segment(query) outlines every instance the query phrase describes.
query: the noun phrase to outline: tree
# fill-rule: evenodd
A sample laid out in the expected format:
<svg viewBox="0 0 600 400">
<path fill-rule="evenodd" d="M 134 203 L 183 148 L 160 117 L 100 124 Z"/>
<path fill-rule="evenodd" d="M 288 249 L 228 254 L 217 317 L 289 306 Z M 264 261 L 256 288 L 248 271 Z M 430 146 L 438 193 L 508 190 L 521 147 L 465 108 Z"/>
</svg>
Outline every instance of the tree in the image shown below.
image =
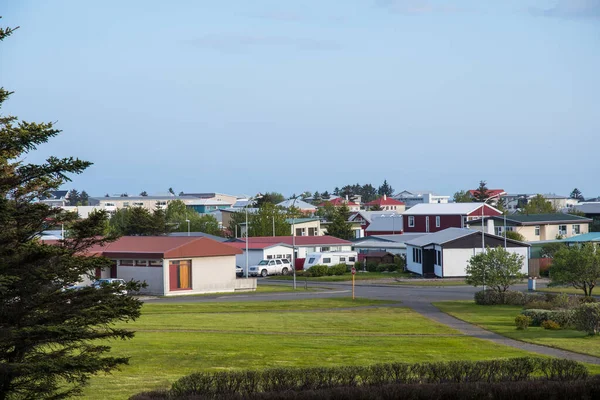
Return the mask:
<svg viewBox="0 0 600 400">
<path fill-rule="evenodd" d="M 129 197 L 128 193 L 125 192 L 125 193 L 120 194 L 120 197 Z"/>
<path fill-rule="evenodd" d="M 504 198 L 498 198 L 496 204 L 495 203 L 495 208 L 499 210 L 503 214 L 507 214 L 508 212 L 507 208 L 506 201 Z"/>
<path fill-rule="evenodd" d="M 453 201 L 456 203 L 466 203 L 471 202 L 474 200 L 473 199 L 468 191 L 462 190 L 461 191 L 455 192 L 453 196 Z"/>
<path fill-rule="evenodd" d="M 559 242 L 553 242 L 543 245 L 541 248 L 541 256 L 545 258 L 554 258 L 554 255 L 559 251 L 566 247 L 567 247 L 565 243 Z"/>
<path fill-rule="evenodd" d="M 508 239 L 524 242 L 525 241 L 525 237 L 521 234 L 515 231 L 507 231 L 503 233 L 503 237 L 504 236 Z"/>
<path fill-rule="evenodd" d="M 383 210 L 381 206 L 377 204 L 374 205 L 370 206 L 369 207 L 369 211 L 381 211 Z"/>
<path fill-rule="evenodd" d="M 243 211 L 231 213 L 228 229 L 227 236 L 233 238 L 237 237 L 241 237 L 241 224 L 245 224 L 246 220 L 245 212 Z"/>
<path fill-rule="evenodd" d="M 331 196 L 330 195 L 328 191 L 326 191 L 321 194 L 323 195 L 321 195 L 323 200 L 329 200 Z"/>
<path fill-rule="evenodd" d="M 104 197 L 110 197 L 110 196 L 107 192 Z"/>
<path fill-rule="evenodd" d="M 213 235 L 220 236 L 222 235 L 222 231 L 217 220 L 213 215 L 207 214 L 200 214 L 194 210 L 187 207 L 183 201 L 179 200 L 176 200 L 169 203 L 166 210 L 166 216 L 167 225 L 175 232 L 187 232 L 188 228 L 187 220 L 189 220 L 189 229 L 193 232 L 201 232 Z"/>
<path fill-rule="evenodd" d="M 175 196 L 175 193 L 172 187 L 169 187 L 168 192 L 170 194 L 173 196 Z"/>
<path fill-rule="evenodd" d="M 486 185 L 487 185 L 486 181 L 481 180 L 483 181 L 480 181 L 479 186 L 474 192 L 473 197 L 474 197 L 474 201 L 479 202 L 484 202 L 489 199 L 490 195 L 490 193 Z"/>
<path fill-rule="evenodd" d="M 349 240 L 354 238 L 353 231 L 351 225 L 348 221 L 349 216 L 350 212 L 349 208 L 345 205 L 339 207 L 332 207 L 333 210 L 328 211 L 332 214 L 328 218 L 330 222 L 327 228 L 327 234 L 341 239 Z"/>
<path fill-rule="evenodd" d="M 378 192 L 379 196 L 381 196 L 385 195 L 389 197 L 390 196 L 392 196 L 394 191 L 392 187 L 387 182 L 387 180 L 384 180 L 383 184 L 378 188 Z"/>
<path fill-rule="evenodd" d="M 549 271 L 551 281 L 551 285 L 568 285 L 583 290 L 585 296 L 591 296 L 594 288 L 600 278 L 600 250 L 597 245 L 590 243 L 584 243 L 583 245 L 566 246 L 559 250 L 554 254 L 553 261 Z"/>
<path fill-rule="evenodd" d="M 265 203 L 257 210 L 259 211 L 249 216 L 249 237 L 264 236 L 291 236 L 291 231 L 290 224 L 287 220 L 287 216 L 285 210 L 270 203 Z"/>
<path fill-rule="evenodd" d="M 492 248 L 488 247 L 485 252 L 477 254 L 471 257 L 468 263 L 466 270 L 467 275 L 466 280 L 467 283 L 474 286 L 487 286 L 492 290 L 501 293 L 506 292 L 510 286 L 520 282 L 526 275 L 520 272 L 523 265 L 524 257 L 515 253 L 509 252 L 502 247 Z"/>
<path fill-rule="evenodd" d="M 579 189 L 575 188 L 570 194 L 570 198 L 580 200 L 578 201 L 583 201 L 585 200 L 584 197 Z"/>
<path fill-rule="evenodd" d="M 311 197 L 312 195 L 313 194 L 309 191 L 306 191 L 302 193 L 300 197 L 301 197 L 302 200 L 304 200 Z"/>
<path fill-rule="evenodd" d="M 365 203 L 369 202 L 376 199 L 378 197 L 378 193 L 377 189 L 370 184 L 366 184 L 361 187 L 360 192 L 360 193 L 362 197 L 362 202 Z"/>
<path fill-rule="evenodd" d="M 157 207 L 152 213 L 145 208 L 141 207 L 120 208 L 115 212 L 110 219 L 109 224 L 109 231 L 115 235 L 134 236 L 156 236 L 165 235 L 172 230 L 167 223 L 167 219 L 164 211 Z"/>
<path fill-rule="evenodd" d="M 546 200 L 541 194 L 537 194 L 536 196 L 531 199 L 520 209 L 520 213 L 528 215 L 533 214 L 547 214 L 556 213 L 557 211 L 550 201 Z"/>
<path fill-rule="evenodd" d="M 138 195 L 142 197 L 147 197 L 148 195 L 149 194 L 145 191 L 143 191 Z"/>
<path fill-rule="evenodd" d="M 333 193 L 336 196 L 340 196 L 340 189 L 337 187 L 335 187 Z"/>
<path fill-rule="evenodd" d="M 80 197 L 80 202 L 82 206 L 86 206 L 89 205 L 89 196 L 85 190 L 83 190 L 80 194 L 79 199 Z"/>
<path fill-rule="evenodd" d="M 26 163 L 29 154 L 60 133 L 53 124 L 18 121 L 16 117 L 0 115 L 0 238 L 0 399 L 63 398 L 80 393 L 82 388 L 93 374 L 110 371 L 128 362 L 127 358 L 106 356 L 110 349 L 107 340 L 133 338 L 133 331 L 113 325 L 117 321 L 127 322 L 136 319 L 140 314 L 141 302 L 133 297 L 116 295 L 121 289 L 113 285 L 100 289 L 62 290 L 65 286 L 77 283 L 83 275 L 92 278 L 96 268 L 110 268 L 111 261 L 103 257 L 90 257 L 85 254 L 91 246 L 107 244 L 114 237 L 103 237 L 107 215 L 103 212 L 91 213 L 88 218 L 79 220 L 75 213 L 69 213 L 36 201 L 70 181 L 70 175 L 82 173 L 92 163 L 71 157 L 62 159 L 52 156 L 39 164 Z M 63 224 L 68 228 L 69 239 L 56 244 L 47 244 L 36 239 L 49 225 L 49 220 Z M 12 93 L 0 87 L 0 107 Z M 0 28 L 0 42 L 13 32 L 11 28 Z M 129 283 L 127 290 L 140 289 L 137 283 Z"/>
<path fill-rule="evenodd" d="M 256 207 L 260 208 L 263 205 L 267 203 L 271 203 L 271 204 L 275 205 L 284 201 L 285 197 L 280 193 L 274 192 L 266 192 L 261 197 L 256 200 Z"/>
<path fill-rule="evenodd" d="M 76 206 L 80 200 L 80 196 L 79 192 L 75 189 L 72 189 L 72 190 L 68 192 L 68 198 L 70 207 L 71 206 Z"/>
</svg>

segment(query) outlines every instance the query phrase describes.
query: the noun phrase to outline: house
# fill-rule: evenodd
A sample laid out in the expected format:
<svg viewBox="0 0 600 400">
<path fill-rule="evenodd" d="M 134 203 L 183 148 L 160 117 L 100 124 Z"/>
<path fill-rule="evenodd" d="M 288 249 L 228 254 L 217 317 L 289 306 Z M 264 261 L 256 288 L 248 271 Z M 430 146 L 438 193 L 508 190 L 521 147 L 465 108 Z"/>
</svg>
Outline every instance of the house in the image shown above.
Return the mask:
<svg viewBox="0 0 600 400">
<path fill-rule="evenodd" d="M 54 207 L 61 207 L 66 206 L 70 204 L 69 197 L 69 190 L 57 190 L 48 192 L 48 195 L 40 199 L 40 202 L 49 206 Z"/>
<path fill-rule="evenodd" d="M 218 242 L 226 242 L 230 239 L 223 237 L 214 235 L 202 232 L 173 232 L 168 234 L 168 236 L 179 237 L 202 237 L 217 241 Z"/>
<path fill-rule="evenodd" d="M 384 251 L 378 251 L 376 252 L 371 252 L 366 254 L 365 253 L 361 260 L 360 256 L 358 261 L 363 261 L 368 264 L 370 263 L 383 264 L 390 264 L 394 263 L 395 254 Z"/>
<path fill-rule="evenodd" d="M 515 214 L 507 215 L 505 219 L 503 216 L 494 216 L 483 220 L 488 221 L 486 229 L 488 233 L 493 233 L 497 235 L 502 235 L 504 230 L 504 222 L 506 219 L 506 230 L 516 232 L 520 234 L 529 242 L 550 240 L 571 237 L 587 233 L 589 232 L 589 225 L 592 221 L 592 219 L 575 215 L 560 213 L 553 214 Z M 468 221 L 467 225 L 472 229 L 481 230 L 481 218 Z"/>
<path fill-rule="evenodd" d="M 405 190 L 395 195 L 392 197 L 405 203 L 406 209 L 418 204 L 444 204 L 449 202 L 450 196 L 440 195 L 434 193 L 430 191 L 411 191 Z"/>
<path fill-rule="evenodd" d="M 537 196 L 537 194 L 503 194 L 501 197 L 507 210 L 510 212 L 516 212 L 523 208 L 530 200 Z M 575 205 L 579 204 L 579 200 L 570 198 L 570 197 L 553 194 L 542 194 L 542 197 L 551 203 L 554 209 L 558 210 L 569 209 Z"/>
<path fill-rule="evenodd" d="M 388 198 L 387 195 L 383 195 L 383 196 L 367 203 L 365 203 L 365 209 L 378 208 L 383 211 L 392 211 L 396 213 L 402 213 L 406 208 L 404 203 L 391 197 Z"/>
<path fill-rule="evenodd" d="M 449 277 L 461 277 L 466 276 L 466 268 L 471 257 L 482 252 L 482 246 L 493 248 L 505 245 L 505 238 L 474 230 L 462 228 L 448 228 L 441 231 L 422 236 L 407 242 L 407 270 L 424 276 Z M 521 268 L 522 273 L 528 273 L 528 264 L 529 244 L 517 241 L 506 239 L 506 251 L 524 256 Z"/>
<path fill-rule="evenodd" d="M 591 232 L 589 233 L 571 237 L 563 240 L 562 242 L 570 246 L 572 245 L 586 243 L 591 243 L 600 244 L 600 232 Z"/>
<path fill-rule="evenodd" d="M 504 195 L 507 193 L 502 189 L 488 189 L 486 193 L 487 195 L 486 201 L 488 199 L 490 199 L 493 204 L 496 204 L 499 199 Z M 478 188 L 474 190 L 469 190 L 468 192 L 473 199 L 477 199 L 477 195 L 479 192 Z"/>
<path fill-rule="evenodd" d="M 360 206 L 359 204 L 349 200 L 347 199 L 348 198 L 344 199 L 340 197 L 339 197 L 328 200 L 327 200 L 319 204 L 317 207 L 323 207 L 326 205 L 330 205 L 334 207 L 340 207 L 344 205 L 346 205 L 350 210 L 351 211 L 358 211 L 360 210 Z"/>
<path fill-rule="evenodd" d="M 373 219 L 382 216 L 386 216 L 395 215 L 396 213 L 388 211 L 370 211 L 360 210 L 360 211 L 352 213 L 349 218 L 348 221 L 352 223 L 359 223 L 363 231 L 366 230 L 371 223 Z M 361 237 L 365 235 L 361 235 Z"/>
<path fill-rule="evenodd" d="M 308 215 L 312 215 L 317 211 L 317 207 L 307 202 L 300 199 L 289 199 L 284 201 L 277 204 L 277 206 L 287 209 L 293 207 L 300 210 L 304 214 Z"/>
<path fill-rule="evenodd" d="M 158 208 L 161 209 L 166 209 L 169 203 L 180 198 L 173 196 L 129 196 L 125 197 L 117 196 L 112 196 L 108 197 L 96 197 L 91 199 L 98 202 L 98 208 L 108 212 L 113 213 L 122 208 L 135 207 L 141 207 L 146 209 L 152 211 Z"/>
<path fill-rule="evenodd" d="M 429 235 L 426 233 L 405 233 L 407 234 L 383 235 L 379 235 L 369 236 L 354 240 L 352 247 L 359 255 L 359 260 L 362 260 L 363 256 L 371 252 L 379 252 L 383 251 L 398 255 L 406 255 L 406 242 L 424 235 Z"/>
<path fill-rule="evenodd" d="M 249 266 L 258 264 L 261 260 L 270 259 L 286 259 L 291 260 L 293 246 L 283 243 L 278 243 L 260 242 L 248 241 L 248 252 L 247 261 Z M 242 250 L 241 254 L 236 255 L 236 265 L 246 268 L 246 241 L 241 242 L 237 241 L 238 242 L 229 242 L 228 244 Z"/>
<path fill-rule="evenodd" d="M 370 224 L 365 230 L 365 236 L 380 235 L 391 235 L 403 232 L 403 216 L 399 214 L 394 214 L 388 215 L 382 215 L 372 219 Z"/>
<path fill-rule="evenodd" d="M 162 236 L 158 237 L 136 236 L 127 236 L 102 246 L 94 246 L 88 251 L 88 255 L 101 255 L 114 261 L 113 266 L 108 270 L 96 270 L 96 278 L 120 278 L 126 280 L 134 280 L 145 281 L 148 285 L 141 293 L 169 296 L 224 292 L 256 288 L 256 281 L 236 280 L 236 258 L 242 251 L 228 244 L 201 237 L 178 237 Z"/>
<path fill-rule="evenodd" d="M 306 253 L 330 251 L 352 251 L 352 242 L 330 236 L 298 236 L 294 237 L 290 236 L 267 236 L 265 237 L 249 237 L 248 240 L 249 246 L 252 244 L 266 243 L 273 244 L 284 244 L 296 247 L 295 248 L 295 258 L 305 258 Z M 230 240 L 233 242 L 241 242 L 245 243 L 246 238 L 235 238 Z"/>
<path fill-rule="evenodd" d="M 203 193 L 186 193 L 182 192 L 179 196 L 183 200 L 183 198 L 212 200 L 220 203 L 234 205 L 238 200 L 242 200 L 237 196 L 220 193 L 211 192 Z"/>
<path fill-rule="evenodd" d="M 204 214 L 219 210 L 231 208 L 235 203 L 229 200 L 217 199 L 196 199 L 182 198 L 181 200 L 185 203 L 187 208 L 195 211 L 200 214 Z"/>
<path fill-rule="evenodd" d="M 316 236 L 323 235 L 321 227 L 321 222 L 320 218 L 315 217 L 313 218 L 289 218 L 285 221 L 290 224 L 291 234 L 297 236 Z"/>
<path fill-rule="evenodd" d="M 581 204 L 574 206 L 574 210 L 584 213 L 585 217 L 590 218 L 593 220 L 590 227 L 590 231 L 600 231 L 600 202 L 586 202 Z"/>
<path fill-rule="evenodd" d="M 499 210 L 485 203 L 473 203 L 419 204 L 414 206 L 403 213 L 403 230 L 405 233 L 428 232 L 437 232 L 452 227 L 459 228 L 463 228 L 469 220 L 480 218 L 482 215 L 487 216 L 497 216 L 502 214 Z"/>
</svg>

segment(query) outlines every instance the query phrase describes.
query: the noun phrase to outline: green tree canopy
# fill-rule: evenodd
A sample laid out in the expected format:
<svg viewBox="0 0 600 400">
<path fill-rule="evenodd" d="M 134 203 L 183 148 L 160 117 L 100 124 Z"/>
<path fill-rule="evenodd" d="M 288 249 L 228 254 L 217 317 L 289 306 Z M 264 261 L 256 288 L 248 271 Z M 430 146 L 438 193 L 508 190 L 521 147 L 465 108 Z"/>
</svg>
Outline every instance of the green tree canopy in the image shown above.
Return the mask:
<svg viewBox="0 0 600 400">
<path fill-rule="evenodd" d="M 509 239 L 523 242 L 525 241 L 525 237 L 521 234 L 515 231 L 507 231 L 503 233 L 503 236 L 506 236 L 508 240 Z"/>
<path fill-rule="evenodd" d="M 465 190 L 460 190 L 462 191 L 455 192 L 453 196 L 453 201 L 456 203 L 461 203 L 472 202 L 473 200 L 469 192 Z"/>
<path fill-rule="evenodd" d="M 128 358 L 108 356 L 110 339 L 128 339 L 134 336 L 131 330 L 118 327 L 114 323 L 135 320 L 140 314 L 141 302 L 133 297 L 118 295 L 122 288 L 108 286 L 100 289 L 64 290 L 66 286 L 79 282 L 85 276 L 92 278 L 96 268 L 109 268 L 112 262 L 104 257 L 90 257 L 85 254 L 91 246 L 104 244 L 115 238 L 103 236 L 107 217 L 105 212 L 91 213 L 88 218 L 80 220 L 75 213 L 68 213 L 36 201 L 70 181 L 69 175 L 82 173 L 91 163 L 74 158 L 59 158 L 51 156 L 38 165 L 26 162 L 32 152 L 59 134 L 52 123 L 40 123 L 20 121 L 14 116 L 0 115 L 0 242 L 0 399 L 60 399 L 79 393 L 92 374 L 110 371 L 128 362 Z M 63 223 L 69 232 L 69 239 L 56 244 L 47 244 L 37 239 L 50 224 Z M 11 93 L 0 87 L 0 108 Z M 13 32 L 10 28 L 0 28 L 0 42 Z M 139 285 L 132 282 L 128 286 L 129 291 L 139 289 Z"/>
<path fill-rule="evenodd" d="M 381 196 L 385 195 L 389 197 L 393 195 L 394 191 L 394 190 L 387 182 L 387 180 L 384 180 L 383 184 L 378 188 L 378 195 Z"/>
<path fill-rule="evenodd" d="M 556 213 L 557 211 L 551 202 L 545 199 L 541 194 L 537 194 L 536 196 L 531 199 L 520 209 L 520 213 L 529 215 L 530 214 L 545 214 Z"/>
<path fill-rule="evenodd" d="M 272 192 L 268 192 L 263 194 L 262 193 L 262 197 L 257 198 L 255 203 L 256 207 L 260 208 L 263 204 L 270 203 L 273 205 L 279 204 L 285 200 L 285 198 L 282 193 Z"/>
<path fill-rule="evenodd" d="M 474 201 L 479 202 L 485 202 L 490 197 L 490 193 L 487 187 L 487 185 L 486 181 L 481 180 L 478 187 L 475 191 L 473 195 L 474 199 Z"/>
<path fill-rule="evenodd" d="M 212 215 L 208 214 L 200 214 L 194 210 L 187 207 L 183 201 L 179 200 L 170 201 L 166 210 L 166 218 L 167 224 L 173 232 L 188 232 L 188 225 L 187 220 L 190 220 L 189 227 L 191 232 L 201 232 L 218 236 L 222 236 L 223 233 L 216 218 Z"/>
<path fill-rule="evenodd" d="M 157 208 L 152 212 L 142 207 L 129 207 L 118 209 L 111 217 L 109 223 L 109 229 L 113 234 L 121 236 L 156 236 L 165 235 L 171 231 L 170 227 L 167 223 L 167 219 L 165 213 L 162 209 Z"/>
<path fill-rule="evenodd" d="M 591 296 L 594 288 L 600 278 L 600 249 L 594 243 L 585 243 L 582 245 L 576 245 L 568 247 L 563 247 L 554 254 L 553 261 L 549 271 L 551 281 L 551 285 L 568 285 L 583 290 L 585 296 Z"/>
<path fill-rule="evenodd" d="M 504 292 L 508 290 L 510 286 L 515 284 L 522 280 L 526 275 L 520 272 L 523 264 L 524 256 L 509 252 L 502 247 L 492 248 L 488 247 L 485 252 L 472 256 L 468 263 L 466 270 L 467 275 L 466 280 L 467 283 L 474 286 L 486 286 L 495 291 L 500 292 Z"/>
<path fill-rule="evenodd" d="M 579 189 L 575 188 L 570 194 L 570 198 L 575 199 L 582 201 L 584 200 L 584 197 Z"/>
<path fill-rule="evenodd" d="M 330 222 L 327 228 L 327 234 L 341 239 L 350 240 L 354 238 L 352 227 L 348 220 L 350 213 L 348 206 L 344 205 L 339 207 L 332 207 L 324 211 L 328 214 L 327 218 Z"/>
<path fill-rule="evenodd" d="M 250 227 L 249 232 L 249 237 L 266 236 L 291 236 L 291 230 L 290 225 L 287 221 L 288 217 L 287 211 L 270 203 L 264 203 L 259 209 L 257 213 L 252 214 L 249 218 Z"/>
</svg>

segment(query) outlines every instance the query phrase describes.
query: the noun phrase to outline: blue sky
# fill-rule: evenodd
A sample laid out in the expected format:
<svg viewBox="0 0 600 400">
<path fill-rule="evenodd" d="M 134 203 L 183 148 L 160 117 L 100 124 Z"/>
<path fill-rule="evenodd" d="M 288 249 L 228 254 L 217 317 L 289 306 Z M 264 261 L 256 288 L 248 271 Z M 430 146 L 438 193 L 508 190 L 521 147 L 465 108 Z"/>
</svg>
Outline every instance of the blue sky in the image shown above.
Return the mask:
<svg viewBox="0 0 600 400">
<path fill-rule="evenodd" d="M 5 0 L 0 8 L 1 25 L 22 27 L 0 49 L 0 85 L 16 92 L 2 110 L 29 121 L 56 121 L 63 134 L 27 158 L 36 162 L 48 155 L 77 156 L 96 164 L 68 185 L 94 194 L 176 191 L 213 191 L 233 193 L 325 191 L 351 182 L 379 184 L 385 179 L 396 189 L 427 189 L 449 195 L 460 189 L 475 188 L 480 179 L 511 192 L 551 192 L 567 194 L 576 186 L 588 197 L 600 195 L 598 151 L 600 134 L 600 0 L 460 0 L 168 1 L 146 1 Z"/>
</svg>

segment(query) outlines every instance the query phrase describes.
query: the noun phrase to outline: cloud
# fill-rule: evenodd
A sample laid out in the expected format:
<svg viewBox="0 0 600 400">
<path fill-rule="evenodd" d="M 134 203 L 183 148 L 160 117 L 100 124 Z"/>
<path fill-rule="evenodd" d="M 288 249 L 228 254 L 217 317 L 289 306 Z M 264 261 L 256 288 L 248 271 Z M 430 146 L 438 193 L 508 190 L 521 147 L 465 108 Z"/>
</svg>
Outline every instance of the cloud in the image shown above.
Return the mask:
<svg viewBox="0 0 600 400">
<path fill-rule="evenodd" d="M 393 13 L 412 15 L 416 15 L 436 13 L 452 13 L 462 10 L 459 6 L 444 4 L 439 4 L 439 2 L 428 0 L 376 0 L 376 5 L 380 7 L 384 8 Z"/>
<path fill-rule="evenodd" d="M 278 36 L 250 35 L 246 34 L 213 34 L 186 41 L 194 46 L 223 51 L 237 51 L 259 47 L 284 47 L 293 48 L 299 50 L 307 50 L 326 51 L 337 50 L 341 47 L 336 42 L 319 39 Z"/>
<path fill-rule="evenodd" d="M 530 9 L 530 12 L 535 15 L 548 17 L 569 18 L 569 19 L 576 18 L 600 18 L 600 0 L 558 0 L 554 6 L 546 9 L 540 8 L 534 8 Z"/>
</svg>

